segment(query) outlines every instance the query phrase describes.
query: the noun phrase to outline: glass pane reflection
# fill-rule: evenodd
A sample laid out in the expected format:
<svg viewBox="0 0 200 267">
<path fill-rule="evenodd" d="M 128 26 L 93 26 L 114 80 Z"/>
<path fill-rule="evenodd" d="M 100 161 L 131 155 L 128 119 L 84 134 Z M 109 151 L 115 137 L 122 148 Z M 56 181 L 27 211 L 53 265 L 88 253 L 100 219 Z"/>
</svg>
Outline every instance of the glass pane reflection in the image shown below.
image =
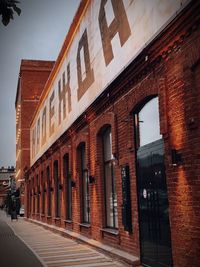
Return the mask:
<svg viewBox="0 0 200 267">
<path fill-rule="evenodd" d="M 154 141 L 158 140 L 162 138 L 162 136 L 160 133 L 159 113 L 158 97 L 156 97 L 149 101 L 142 109 L 139 113 L 138 115 L 139 125 L 139 134 L 140 146 L 142 146 L 150 143 Z"/>
</svg>

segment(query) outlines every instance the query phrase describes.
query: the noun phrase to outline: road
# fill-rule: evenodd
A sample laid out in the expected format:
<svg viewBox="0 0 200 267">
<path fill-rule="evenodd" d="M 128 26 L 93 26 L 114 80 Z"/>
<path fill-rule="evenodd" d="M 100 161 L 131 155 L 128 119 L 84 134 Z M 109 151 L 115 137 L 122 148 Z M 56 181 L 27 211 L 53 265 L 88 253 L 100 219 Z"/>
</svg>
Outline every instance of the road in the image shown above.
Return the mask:
<svg viewBox="0 0 200 267">
<path fill-rule="evenodd" d="M 16 266 L 17 267 L 41 267 L 43 266 L 39 260 L 34 254 L 24 243 L 15 233 L 5 220 L 4 218 L 3 220 L 1 215 L 0 217 L 0 266 L 3 267 L 12 267 Z"/>
</svg>

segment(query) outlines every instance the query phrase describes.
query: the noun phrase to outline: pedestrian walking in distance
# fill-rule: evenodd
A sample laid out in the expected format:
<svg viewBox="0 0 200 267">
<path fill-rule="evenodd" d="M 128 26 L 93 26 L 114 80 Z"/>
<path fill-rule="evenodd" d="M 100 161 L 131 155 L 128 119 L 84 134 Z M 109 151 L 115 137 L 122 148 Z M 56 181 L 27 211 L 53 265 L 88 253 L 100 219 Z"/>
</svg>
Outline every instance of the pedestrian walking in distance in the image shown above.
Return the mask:
<svg viewBox="0 0 200 267">
<path fill-rule="evenodd" d="M 15 219 L 18 220 L 17 215 L 16 202 L 17 201 L 13 200 L 11 206 L 11 221 Z"/>
</svg>

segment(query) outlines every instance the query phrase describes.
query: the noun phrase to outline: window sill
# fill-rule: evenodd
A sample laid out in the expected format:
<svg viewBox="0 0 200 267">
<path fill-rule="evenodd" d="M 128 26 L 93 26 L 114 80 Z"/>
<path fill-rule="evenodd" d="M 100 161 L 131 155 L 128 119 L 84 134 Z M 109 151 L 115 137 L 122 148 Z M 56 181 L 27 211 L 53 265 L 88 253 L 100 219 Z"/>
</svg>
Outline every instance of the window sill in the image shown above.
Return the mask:
<svg viewBox="0 0 200 267">
<path fill-rule="evenodd" d="M 64 220 L 64 222 L 68 224 L 72 224 L 72 220 Z"/>
<path fill-rule="evenodd" d="M 42 212 L 41 217 L 45 217 L 45 214 L 43 213 Z"/>
<path fill-rule="evenodd" d="M 79 223 L 80 227 L 91 228 L 91 224 L 87 223 L 80 223 L 80 225 Z"/>
<path fill-rule="evenodd" d="M 59 217 L 55 217 L 54 220 L 57 221 L 61 220 L 61 218 Z"/>
<path fill-rule="evenodd" d="M 48 215 L 47 218 L 52 218 L 52 216 L 50 215 Z"/>
<path fill-rule="evenodd" d="M 101 232 L 106 233 L 107 233 L 117 236 L 119 235 L 119 231 L 116 229 L 106 228 L 100 229 Z"/>
</svg>

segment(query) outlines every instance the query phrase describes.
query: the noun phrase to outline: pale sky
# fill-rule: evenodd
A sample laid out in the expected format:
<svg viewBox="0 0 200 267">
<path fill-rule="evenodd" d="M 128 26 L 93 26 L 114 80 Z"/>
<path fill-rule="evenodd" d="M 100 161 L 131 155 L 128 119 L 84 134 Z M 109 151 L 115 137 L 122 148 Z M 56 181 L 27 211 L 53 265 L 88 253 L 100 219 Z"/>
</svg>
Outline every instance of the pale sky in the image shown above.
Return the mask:
<svg viewBox="0 0 200 267">
<path fill-rule="evenodd" d="M 17 5 L 21 8 L 22 12 L 19 18 L 16 13 L 13 20 L 5 27 L 0 21 L 0 167 L 2 166 L 6 167 L 11 165 L 15 166 L 15 98 L 16 94 L 18 77 L 21 59 L 56 60 L 69 27 L 73 19 L 75 13 L 79 5 L 80 0 L 20 0 L 21 4 Z"/>
</svg>

